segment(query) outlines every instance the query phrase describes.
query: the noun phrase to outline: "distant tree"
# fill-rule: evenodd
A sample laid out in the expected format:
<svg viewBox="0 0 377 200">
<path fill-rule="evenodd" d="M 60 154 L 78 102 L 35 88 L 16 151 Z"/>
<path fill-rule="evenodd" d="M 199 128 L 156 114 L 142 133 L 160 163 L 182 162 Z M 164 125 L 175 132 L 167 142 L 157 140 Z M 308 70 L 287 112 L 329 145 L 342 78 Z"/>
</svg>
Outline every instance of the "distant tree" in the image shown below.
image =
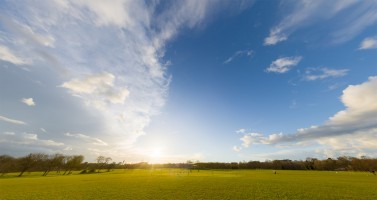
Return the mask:
<svg viewBox="0 0 377 200">
<path fill-rule="evenodd" d="M 109 172 L 116 167 L 117 163 L 116 165 L 116 162 L 111 162 L 113 163 L 108 163 L 107 166 L 107 172 Z"/>
<path fill-rule="evenodd" d="M 41 152 L 39 158 L 37 162 L 33 168 L 33 170 L 41 171 L 45 171 L 49 168 L 50 156 L 50 155 L 42 153 Z M 45 174 L 44 172 L 43 174 Z"/>
<path fill-rule="evenodd" d="M 305 164 L 305 168 L 309 170 L 314 170 L 315 168 L 314 164 L 317 159 L 315 158 L 308 157 L 307 159 L 306 157 Z"/>
<path fill-rule="evenodd" d="M 340 156 L 342 157 L 338 157 L 336 161 L 336 170 L 348 170 L 350 167 L 350 158 L 345 156 Z"/>
<path fill-rule="evenodd" d="M 98 156 L 96 160 L 97 162 L 98 173 L 99 172 L 101 171 L 99 170 L 106 168 L 108 169 L 109 165 L 108 167 L 110 161 L 112 161 L 112 158 L 111 157 L 99 156 Z"/>
<path fill-rule="evenodd" d="M 0 155 L 0 172 L 2 176 L 7 173 L 14 171 L 16 164 L 16 159 L 10 156 L 6 155 Z"/>
<path fill-rule="evenodd" d="M 66 156 L 62 154 L 55 154 L 52 159 L 53 163 L 53 167 L 57 174 L 60 174 L 61 171 L 64 166 L 66 158 Z"/>
<path fill-rule="evenodd" d="M 60 171 L 64 164 L 65 156 L 61 154 L 55 154 L 53 155 L 49 155 L 47 159 L 45 161 L 44 168 L 44 172 L 42 176 L 47 176 L 50 171 L 52 170 L 56 170 L 58 174 Z"/>
<path fill-rule="evenodd" d="M 31 153 L 26 156 L 19 158 L 17 162 L 17 166 L 19 167 L 20 173 L 18 176 L 21 177 L 24 173 L 26 171 L 31 169 L 43 160 L 43 158 L 45 155 L 46 154 L 36 153 Z"/>
<path fill-rule="evenodd" d="M 100 170 L 105 164 L 106 158 L 103 156 L 98 156 L 96 159 L 98 172 L 100 172 Z"/>
<path fill-rule="evenodd" d="M 77 169 L 79 169 L 82 162 L 83 162 L 84 158 L 84 156 L 80 155 L 77 155 L 73 156 L 68 156 L 66 157 L 66 161 L 64 167 L 65 165 L 65 171 L 63 175 L 67 175 L 71 174 L 72 170 Z"/>
<path fill-rule="evenodd" d="M 276 169 L 274 170 L 278 169 L 282 169 L 282 161 L 278 160 L 273 160 L 272 163 L 273 169 Z"/>
<path fill-rule="evenodd" d="M 324 162 L 324 170 L 331 171 L 331 170 L 335 170 L 336 168 L 336 160 L 331 159 L 333 158 L 328 158 L 328 159 L 321 162 Z"/>
<path fill-rule="evenodd" d="M 108 172 L 114 167 L 116 163 L 115 162 L 111 163 L 109 162 L 113 160 L 112 159 L 111 157 L 106 157 L 105 162 L 106 167 Z"/>
<path fill-rule="evenodd" d="M 107 164 L 111 161 L 112 161 L 112 158 L 110 157 L 106 157 L 105 160 L 106 165 Z"/>
</svg>

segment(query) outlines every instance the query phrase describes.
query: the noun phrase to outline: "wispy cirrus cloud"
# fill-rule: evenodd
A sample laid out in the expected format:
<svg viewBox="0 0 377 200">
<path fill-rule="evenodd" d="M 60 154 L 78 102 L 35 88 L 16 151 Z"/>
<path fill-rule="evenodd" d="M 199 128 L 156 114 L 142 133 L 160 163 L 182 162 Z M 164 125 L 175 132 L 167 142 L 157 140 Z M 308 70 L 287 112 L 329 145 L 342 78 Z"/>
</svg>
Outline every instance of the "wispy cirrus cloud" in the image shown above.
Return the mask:
<svg viewBox="0 0 377 200">
<path fill-rule="evenodd" d="M 286 33 L 282 33 L 282 28 L 275 27 L 275 28 L 271 30 L 269 36 L 264 39 L 264 45 L 267 46 L 274 45 L 280 42 L 284 41 L 288 39 L 288 37 Z"/>
<path fill-rule="evenodd" d="M 1 136 L 0 143 L 7 143 L 25 145 L 38 145 L 47 147 L 50 146 L 55 147 L 64 146 L 64 143 L 60 142 L 57 142 L 53 140 L 47 139 L 40 139 L 37 134 L 31 133 L 26 133 L 26 132 L 19 134 L 20 133 L 8 132 L 3 132 L 5 133 L 0 133 Z"/>
<path fill-rule="evenodd" d="M 34 26 L 28 25 L 20 20 L 14 19 L 8 20 L 4 20 L 7 18 L 3 17 L 1 21 L 6 28 L 7 29 L 7 33 L 11 33 L 12 35 L 5 34 L 7 35 L 7 40 L 12 43 L 20 45 L 30 45 L 34 46 L 54 47 L 55 39 L 45 28 L 45 30 L 41 29 L 43 27 L 36 27 L 39 26 L 36 21 L 31 25 L 36 25 Z"/>
<path fill-rule="evenodd" d="M 324 67 L 320 68 L 309 68 L 305 70 L 305 72 L 304 79 L 310 81 L 321 80 L 319 79 L 334 78 L 339 77 L 346 76 L 349 70 L 347 69 L 331 69 Z"/>
<path fill-rule="evenodd" d="M 264 45 L 275 45 L 288 39 L 296 30 L 308 27 L 313 24 L 322 22 L 325 23 L 332 23 L 331 26 L 336 28 L 328 30 L 333 43 L 341 43 L 350 40 L 366 28 L 376 24 L 377 20 L 376 10 L 377 12 L 377 4 L 375 1 L 339 0 L 335 0 L 330 2 L 325 0 L 310 1 L 304 0 L 306 1 L 289 1 L 283 2 L 281 8 L 287 9 L 285 17 L 275 26 L 271 28 L 269 36 L 264 39 Z M 337 18 L 336 23 L 327 20 L 329 19 Z M 326 13 L 322 11 L 326 9 Z"/>
<path fill-rule="evenodd" d="M 91 137 L 87 135 L 79 133 L 75 134 L 69 133 L 64 134 L 69 137 L 72 137 L 84 140 L 85 141 L 90 143 L 90 144 L 102 146 L 108 146 L 108 144 L 100 139 L 99 138 Z"/>
<path fill-rule="evenodd" d="M 236 51 L 232 56 L 226 59 L 226 60 L 222 63 L 227 64 L 233 61 L 233 60 L 242 56 L 251 57 L 254 53 L 254 51 L 252 50 L 239 50 L 241 51 Z"/>
<path fill-rule="evenodd" d="M 0 116 L 0 121 L 2 121 L 18 125 L 25 125 L 28 124 L 24 122 L 19 120 L 9 118 L 2 116 Z"/>
<path fill-rule="evenodd" d="M 353 9 L 347 9 L 347 10 L 342 17 L 342 22 L 331 34 L 334 43 L 340 43 L 348 41 L 355 37 L 367 28 L 375 26 L 377 23 L 377 1 L 351 1 L 356 4 L 349 7 Z"/>
<path fill-rule="evenodd" d="M 302 57 L 301 56 L 298 56 L 294 57 L 286 57 L 280 58 L 272 62 L 268 68 L 267 67 L 266 72 L 282 73 L 286 73 L 287 72 L 297 65 L 302 59 Z"/>
<path fill-rule="evenodd" d="M 0 44 L 0 60 L 6 61 L 12 63 L 16 65 L 21 65 L 28 64 L 28 61 L 25 59 L 15 55 L 9 48 Z"/>
<path fill-rule="evenodd" d="M 35 152 L 52 153 L 61 152 L 61 149 L 65 147 L 65 144 L 56 139 L 48 138 L 41 138 L 36 134 L 28 132 L 4 132 L 0 134 L 0 150 L 2 153 L 17 156 L 24 156 L 26 152 Z M 17 146 L 16 149 L 13 147 Z"/>
<path fill-rule="evenodd" d="M 337 150 L 341 150 L 346 153 L 351 153 L 354 155 L 361 152 L 377 148 L 373 143 L 376 142 L 377 130 L 377 100 L 377 77 L 370 77 L 367 81 L 361 84 L 348 86 L 343 92 L 341 100 L 345 107 L 345 109 L 338 112 L 327 120 L 324 124 L 305 128 L 298 129 L 296 133 L 292 134 L 288 134 L 278 133 L 267 135 L 247 133 L 241 137 L 243 147 L 247 147 L 253 144 L 266 144 L 275 145 L 284 144 L 293 145 L 305 142 L 313 142 L 320 145 L 323 145 L 327 148 L 328 152 L 333 152 Z M 358 150 L 352 153 L 351 149 Z"/>
</svg>

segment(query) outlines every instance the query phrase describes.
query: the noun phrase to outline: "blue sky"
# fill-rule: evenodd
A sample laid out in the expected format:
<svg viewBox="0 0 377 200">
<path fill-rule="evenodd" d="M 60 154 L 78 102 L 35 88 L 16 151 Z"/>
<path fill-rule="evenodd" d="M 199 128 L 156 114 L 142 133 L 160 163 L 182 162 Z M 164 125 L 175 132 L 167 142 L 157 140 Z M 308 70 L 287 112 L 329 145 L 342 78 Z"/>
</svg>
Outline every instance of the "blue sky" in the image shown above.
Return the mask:
<svg viewBox="0 0 377 200">
<path fill-rule="evenodd" d="M 338 0 L 297 1 L 293 0 L 259 1 L 184 0 L 178 1 L 86 1 L 55 0 L 51 1 L 1 1 L 0 9 L 0 153 L 19 156 L 32 152 L 83 154 L 89 162 L 99 155 L 111 156 L 115 161 L 182 162 L 189 160 L 212 161 L 246 161 L 250 160 L 323 158 L 342 156 L 377 156 L 377 5 L 376 1 Z"/>
</svg>

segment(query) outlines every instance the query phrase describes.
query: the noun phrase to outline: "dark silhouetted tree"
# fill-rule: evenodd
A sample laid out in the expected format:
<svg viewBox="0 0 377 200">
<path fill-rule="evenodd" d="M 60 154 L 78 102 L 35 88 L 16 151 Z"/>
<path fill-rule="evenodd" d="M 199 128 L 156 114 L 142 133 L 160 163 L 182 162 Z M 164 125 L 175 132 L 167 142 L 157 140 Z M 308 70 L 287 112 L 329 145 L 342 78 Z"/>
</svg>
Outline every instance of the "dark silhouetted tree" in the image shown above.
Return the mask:
<svg viewBox="0 0 377 200">
<path fill-rule="evenodd" d="M 10 156 L 6 155 L 0 155 L 0 172 L 2 176 L 7 173 L 14 171 L 16 167 L 16 159 Z"/>
<path fill-rule="evenodd" d="M 32 153 L 24 157 L 19 158 L 17 162 L 17 166 L 19 167 L 20 172 L 19 177 L 23 175 L 25 171 L 27 171 L 31 169 L 36 165 L 39 163 L 42 163 L 43 158 L 45 155 L 46 154 L 36 153 Z"/>
<path fill-rule="evenodd" d="M 76 155 L 74 156 L 67 156 L 66 159 L 65 166 L 64 164 L 65 171 L 63 175 L 67 175 L 71 174 L 72 170 L 77 169 L 79 169 L 84 159 L 84 156 L 80 155 Z"/>
<path fill-rule="evenodd" d="M 44 171 L 43 176 L 47 176 L 50 171 L 52 170 L 56 170 L 58 174 L 60 171 L 64 164 L 65 156 L 61 154 L 55 154 L 53 155 L 49 155 L 47 159 L 43 162 L 45 162 L 44 167 Z"/>
</svg>

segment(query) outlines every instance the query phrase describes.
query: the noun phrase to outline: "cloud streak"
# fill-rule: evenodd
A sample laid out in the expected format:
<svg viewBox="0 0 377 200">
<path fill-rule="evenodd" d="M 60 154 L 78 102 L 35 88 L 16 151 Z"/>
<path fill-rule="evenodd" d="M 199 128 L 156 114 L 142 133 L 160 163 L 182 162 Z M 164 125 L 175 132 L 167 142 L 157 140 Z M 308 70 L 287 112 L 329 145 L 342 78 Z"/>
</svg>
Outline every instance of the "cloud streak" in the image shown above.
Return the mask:
<svg viewBox="0 0 377 200">
<path fill-rule="evenodd" d="M 284 41 L 288 39 L 287 35 L 283 33 L 282 32 L 281 28 L 275 27 L 272 31 L 271 29 L 269 36 L 264 39 L 264 44 L 265 46 L 269 46 L 274 45 L 280 42 Z"/>
<path fill-rule="evenodd" d="M 287 9 L 285 16 L 278 24 L 271 28 L 269 35 L 264 40 L 264 45 L 268 46 L 277 44 L 288 39 L 295 31 L 319 22 L 329 23 L 330 19 L 337 19 L 336 24 L 331 24 L 331 27 L 336 27 L 329 30 L 332 42 L 339 43 L 347 41 L 353 38 L 364 29 L 373 25 L 377 22 L 377 16 L 376 12 L 377 8 L 377 3 L 374 1 L 340 0 L 334 0 L 330 2 L 325 0 L 310 1 L 306 0 L 302 1 L 284 1 L 281 7 Z M 322 11 L 326 9 L 326 13 Z"/>
<path fill-rule="evenodd" d="M 69 137 L 72 137 L 80 139 L 85 141 L 91 144 L 95 145 L 104 146 L 108 146 L 108 144 L 100 139 L 88 136 L 89 135 L 82 134 L 80 133 L 76 134 L 66 133 L 65 135 Z"/>
<path fill-rule="evenodd" d="M 347 69 L 338 69 L 320 68 L 308 68 L 310 69 L 306 69 L 305 72 L 304 79 L 308 81 L 312 81 L 324 79 L 329 78 L 334 78 L 339 77 L 346 76 L 349 70 Z"/>
<path fill-rule="evenodd" d="M 0 116 L 0 121 L 2 121 L 18 125 L 25 125 L 28 124 L 22 121 L 9 118 L 2 116 Z"/>
<path fill-rule="evenodd" d="M 268 68 L 267 67 L 266 72 L 283 73 L 285 73 L 289 71 L 295 66 L 302 60 L 302 58 L 301 56 L 298 56 L 294 57 L 286 57 L 280 58 L 272 62 Z"/>
<path fill-rule="evenodd" d="M 34 145 L 48 147 L 55 147 L 53 148 L 64 146 L 64 143 L 60 142 L 55 142 L 57 141 L 51 140 L 39 139 L 37 134 L 31 133 L 27 133 L 25 132 L 21 134 L 19 134 L 12 132 L 7 132 L 3 133 L 0 133 L 1 136 L 0 143 L 7 143 L 23 145 Z"/>
<path fill-rule="evenodd" d="M 227 64 L 233 61 L 233 60 L 242 56 L 250 57 L 252 56 L 254 52 L 251 50 L 241 50 L 234 53 L 234 54 L 223 62 L 225 64 Z"/>
<path fill-rule="evenodd" d="M 0 44 L 0 60 L 1 60 L 12 63 L 16 65 L 24 65 L 29 63 L 24 59 L 20 57 L 15 55 L 9 48 Z"/>
</svg>

